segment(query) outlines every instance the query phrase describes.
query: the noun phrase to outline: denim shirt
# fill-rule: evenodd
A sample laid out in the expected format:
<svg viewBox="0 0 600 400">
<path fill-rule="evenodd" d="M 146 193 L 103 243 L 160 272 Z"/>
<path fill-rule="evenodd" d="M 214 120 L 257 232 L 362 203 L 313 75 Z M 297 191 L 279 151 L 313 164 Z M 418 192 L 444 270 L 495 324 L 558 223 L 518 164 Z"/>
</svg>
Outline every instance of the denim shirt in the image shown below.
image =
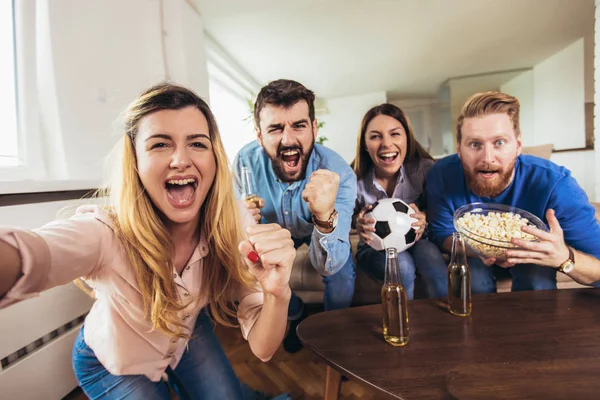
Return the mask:
<svg viewBox="0 0 600 400">
<path fill-rule="evenodd" d="M 283 182 L 275 175 L 270 158 L 256 140 L 241 148 L 234 161 L 234 169 L 236 174 L 235 187 L 238 199 L 241 195 L 240 178 L 242 167 L 248 167 L 252 173 L 252 182 L 257 195 L 266 202 L 262 211 L 263 223 L 276 223 L 289 230 L 293 239 L 306 241 L 310 238 L 309 254 L 312 265 L 321 275 L 333 275 L 343 267 L 351 253 L 349 235 L 357 190 L 356 176 L 344 159 L 332 150 L 315 143 L 307 165 L 306 175 L 303 180 L 290 183 Z M 340 182 L 334 208 L 338 211 L 338 225 L 330 234 L 323 234 L 314 226 L 307 202 L 302 199 L 302 193 L 312 173 L 319 169 L 330 170 L 340 175 Z"/>
</svg>

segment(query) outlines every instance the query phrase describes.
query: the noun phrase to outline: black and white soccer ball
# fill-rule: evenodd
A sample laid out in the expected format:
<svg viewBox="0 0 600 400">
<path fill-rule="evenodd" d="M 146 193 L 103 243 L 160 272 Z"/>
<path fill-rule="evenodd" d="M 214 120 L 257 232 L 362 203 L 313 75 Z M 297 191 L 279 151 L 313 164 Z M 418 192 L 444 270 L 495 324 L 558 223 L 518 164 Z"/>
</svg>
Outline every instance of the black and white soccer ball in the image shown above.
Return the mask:
<svg viewBox="0 0 600 400">
<path fill-rule="evenodd" d="M 399 253 L 408 249 L 415 243 L 416 235 L 415 229 L 411 225 L 419 220 L 411 217 L 416 212 L 410 206 L 400 199 L 392 198 L 380 200 L 374 204 L 372 210 L 365 215 L 365 218 L 371 218 L 375 219 L 375 232 L 370 232 L 371 238 L 370 246 L 379 251 L 389 248 L 396 248 L 397 252 Z"/>
</svg>

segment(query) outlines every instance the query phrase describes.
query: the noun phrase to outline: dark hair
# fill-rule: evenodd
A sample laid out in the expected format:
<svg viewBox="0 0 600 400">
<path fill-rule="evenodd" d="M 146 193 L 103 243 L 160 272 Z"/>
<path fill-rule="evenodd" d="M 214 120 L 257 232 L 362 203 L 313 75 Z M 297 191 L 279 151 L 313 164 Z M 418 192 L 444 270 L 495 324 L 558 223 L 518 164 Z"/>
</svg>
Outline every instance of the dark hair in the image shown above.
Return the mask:
<svg viewBox="0 0 600 400">
<path fill-rule="evenodd" d="M 463 106 L 461 113 L 457 121 L 457 142 L 460 144 L 462 137 L 462 126 L 465 118 L 479 117 L 484 115 L 495 114 L 507 114 L 513 125 L 514 132 L 517 137 L 520 135 L 519 117 L 520 111 L 520 105 L 518 100 L 514 97 L 505 93 L 494 91 L 487 91 L 489 92 L 477 93 L 470 97 Z"/>
<path fill-rule="evenodd" d="M 385 103 L 369 109 L 362 120 L 358 138 L 357 139 L 356 155 L 354 160 L 351 164 L 356 174 L 358 179 L 361 179 L 373 165 L 373 161 L 367 151 L 365 138 L 368 125 L 377 115 L 385 115 L 396 119 L 403 127 L 407 135 L 407 153 L 404 161 L 405 163 L 421 159 L 426 159 L 435 160 L 431 156 L 419 143 L 415 138 L 413 131 L 407 116 L 400 108 L 392 104 Z"/>
<path fill-rule="evenodd" d="M 280 79 L 271 82 L 260 90 L 254 105 L 254 119 L 256 128 L 260 130 L 260 122 L 259 113 L 264 107 L 270 104 L 287 108 L 291 107 L 301 100 L 305 100 L 308 104 L 310 121 L 314 121 L 315 117 L 314 101 L 315 97 L 314 93 L 301 84 L 292 80 Z"/>
</svg>

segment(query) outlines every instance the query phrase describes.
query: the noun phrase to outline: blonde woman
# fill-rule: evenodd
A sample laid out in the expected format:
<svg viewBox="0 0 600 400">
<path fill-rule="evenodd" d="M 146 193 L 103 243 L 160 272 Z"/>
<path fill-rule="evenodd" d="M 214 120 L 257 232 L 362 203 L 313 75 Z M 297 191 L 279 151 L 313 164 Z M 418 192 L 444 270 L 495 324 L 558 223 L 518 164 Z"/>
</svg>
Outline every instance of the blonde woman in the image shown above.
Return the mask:
<svg viewBox="0 0 600 400">
<path fill-rule="evenodd" d="M 162 378 L 166 371 L 169 382 L 183 399 L 237 399 L 243 397 L 241 387 L 214 333 L 209 315 L 219 323 L 229 325 L 237 318 L 254 354 L 263 361 L 269 360 L 281 343 L 286 328 L 287 312 L 291 291 L 288 283 L 295 252 L 289 232 L 274 224 L 257 225 L 247 214 L 245 228 L 240 224 L 242 212 L 235 200 L 228 163 L 214 118 L 206 103 L 192 92 L 182 87 L 164 83 L 146 90 L 128 109 L 119 172 L 112 184 L 110 207 L 84 206 L 70 219 L 56 221 L 34 231 L 25 231 L 9 228 L 0 229 L 0 308 L 80 277 L 92 288 L 96 300 L 75 343 L 73 354 L 73 365 L 79 384 L 91 399 L 169 399 L 169 390 Z"/>
</svg>

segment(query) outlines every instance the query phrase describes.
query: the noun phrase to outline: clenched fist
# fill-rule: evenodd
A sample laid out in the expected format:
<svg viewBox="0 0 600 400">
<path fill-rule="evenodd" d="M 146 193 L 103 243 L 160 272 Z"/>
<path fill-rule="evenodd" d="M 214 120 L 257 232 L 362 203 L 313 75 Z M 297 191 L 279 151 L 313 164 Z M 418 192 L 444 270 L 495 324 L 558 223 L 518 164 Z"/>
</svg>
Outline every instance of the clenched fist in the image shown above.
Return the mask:
<svg viewBox="0 0 600 400">
<path fill-rule="evenodd" d="M 262 287 L 264 293 L 268 293 L 278 297 L 283 297 L 290 292 L 289 281 L 292 267 L 296 253 L 290 232 L 276 224 L 265 224 L 251 226 L 246 229 L 248 239 L 239 244 L 239 249 L 240 253 L 245 256 L 244 259 L 251 273 Z"/>
<path fill-rule="evenodd" d="M 302 193 L 302 199 L 308 203 L 308 207 L 312 215 L 317 219 L 321 221 L 327 221 L 334 210 L 340 180 L 340 176 L 336 173 L 329 170 L 320 169 L 313 172 Z"/>
</svg>

